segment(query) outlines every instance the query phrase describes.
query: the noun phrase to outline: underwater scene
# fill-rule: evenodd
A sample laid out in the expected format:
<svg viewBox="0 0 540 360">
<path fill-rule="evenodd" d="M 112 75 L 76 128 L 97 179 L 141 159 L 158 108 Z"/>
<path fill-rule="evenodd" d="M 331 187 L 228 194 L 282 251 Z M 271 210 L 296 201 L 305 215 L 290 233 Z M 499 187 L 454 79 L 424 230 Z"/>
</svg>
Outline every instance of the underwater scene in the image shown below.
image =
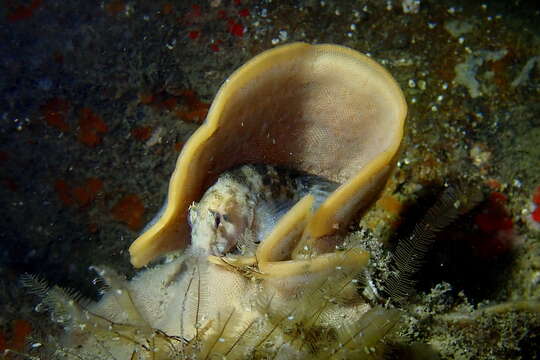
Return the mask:
<svg viewBox="0 0 540 360">
<path fill-rule="evenodd" d="M 146 1 L 4 0 L 0 5 L 0 360 L 335 359 L 457 359 L 540 359 L 540 4 L 525 1 L 401 0 L 264 0 Z"/>
</svg>

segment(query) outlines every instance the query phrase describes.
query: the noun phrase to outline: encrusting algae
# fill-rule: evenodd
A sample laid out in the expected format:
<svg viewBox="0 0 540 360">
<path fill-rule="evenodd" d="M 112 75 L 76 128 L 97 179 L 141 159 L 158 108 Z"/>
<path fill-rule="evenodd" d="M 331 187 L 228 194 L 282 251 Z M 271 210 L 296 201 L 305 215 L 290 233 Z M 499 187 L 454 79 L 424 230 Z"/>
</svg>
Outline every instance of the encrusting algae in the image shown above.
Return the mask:
<svg viewBox="0 0 540 360">
<path fill-rule="evenodd" d="M 41 298 L 56 322 L 65 327 L 64 337 L 43 339 L 42 357 L 84 359 L 203 359 L 216 358 L 241 359 L 348 358 L 381 358 L 385 351 L 384 340 L 398 322 L 400 312 L 379 305 L 360 291 L 367 283 L 363 275 L 370 255 L 355 242 L 343 242 L 346 225 L 357 212 L 368 207 L 376 198 L 394 166 L 403 133 L 406 105 L 401 91 L 389 73 L 368 57 L 342 46 L 294 43 L 270 50 L 256 57 L 234 73 L 221 88 L 204 123 L 184 146 L 171 179 L 168 198 L 164 211 L 131 246 L 132 263 L 139 268 L 163 253 L 179 249 L 183 252 L 170 255 L 164 263 L 140 272 L 133 280 L 127 281 L 107 267 L 94 267 L 105 293 L 97 304 L 82 300 L 75 294 L 57 287 L 50 288 L 39 278 L 27 275 L 22 282 Z"/>
</svg>

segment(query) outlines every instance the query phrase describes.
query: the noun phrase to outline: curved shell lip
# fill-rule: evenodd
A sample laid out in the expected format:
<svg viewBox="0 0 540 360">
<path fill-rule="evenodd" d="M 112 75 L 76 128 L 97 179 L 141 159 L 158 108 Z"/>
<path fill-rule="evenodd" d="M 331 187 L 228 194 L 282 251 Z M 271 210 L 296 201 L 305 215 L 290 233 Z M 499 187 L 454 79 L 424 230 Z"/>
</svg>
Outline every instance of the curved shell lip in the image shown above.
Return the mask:
<svg viewBox="0 0 540 360">
<path fill-rule="evenodd" d="M 167 206 L 162 216 L 133 242 L 129 249 L 133 266 L 141 267 L 147 264 L 161 254 L 186 247 L 189 236 L 189 226 L 187 222 L 187 209 L 195 199 L 187 199 L 183 188 L 191 186 L 190 181 L 190 161 L 204 150 L 205 142 L 215 134 L 219 127 L 220 114 L 234 93 L 233 89 L 241 87 L 256 76 L 257 72 L 280 59 L 286 59 L 293 53 L 298 54 L 312 49 L 337 53 L 359 60 L 375 70 L 385 81 L 394 97 L 398 122 L 388 147 L 363 167 L 361 171 L 332 193 L 313 215 L 306 231 L 313 237 L 318 237 L 335 230 L 336 222 L 332 215 L 353 196 L 354 190 L 371 182 L 374 174 L 391 169 L 390 165 L 398 152 L 403 134 L 404 123 L 407 115 L 407 105 L 403 94 L 398 84 L 387 70 L 370 58 L 352 49 L 343 46 L 330 44 L 314 45 L 303 43 L 291 43 L 274 48 L 259 54 L 239 68 L 226 80 L 217 93 L 205 121 L 188 140 L 179 156 L 169 184 Z"/>
<path fill-rule="evenodd" d="M 369 253 L 363 250 L 356 248 L 352 248 L 345 251 L 322 254 L 312 258 L 306 259 L 300 259 L 280 261 L 260 262 L 258 265 L 261 273 L 260 277 L 269 279 L 290 278 L 300 276 L 317 275 L 315 274 L 327 275 L 336 270 L 352 270 L 357 273 L 366 266 L 369 259 Z"/>
</svg>

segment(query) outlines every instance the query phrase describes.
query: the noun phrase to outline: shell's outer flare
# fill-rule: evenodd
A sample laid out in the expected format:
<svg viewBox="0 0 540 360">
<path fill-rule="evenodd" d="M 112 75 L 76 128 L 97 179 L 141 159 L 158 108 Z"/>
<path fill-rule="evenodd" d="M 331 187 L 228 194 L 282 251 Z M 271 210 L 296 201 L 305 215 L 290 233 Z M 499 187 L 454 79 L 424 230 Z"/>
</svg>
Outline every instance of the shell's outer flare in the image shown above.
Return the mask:
<svg viewBox="0 0 540 360">
<path fill-rule="evenodd" d="M 311 45 L 303 43 L 293 43 L 269 50 L 255 57 L 233 73 L 221 87 L 211 107 L 205 123 L 196 131 L 183 148 L 170 181 L 167 207 L 159 219 L 130 246 L 131 262 L 136 267 L 144 266 L 161 254 L 186 247 L 189 239 L 188 209 L 224 171 L 240 164 L 253 163 L 269 164 L 292 168 L 326 178 L 343 184 L 311 215 L 304 232 L 304 239 L 311 241 L 334 232 L 348 222 L 356 212 L 370 203 L 384 185 L 394 164 L 402 137 L 407 108 L 403 94 L 393 78 L 384 68 L 368 57 L 348 48 L 336 45 Z"/>
<path fill-rule="evenodd" d="M 340 270 L 344 269 L 349 272 L 354 273 L 358 273 L 366 266 L 369 259 L 369 254 L 364 250 L 353 248 L 346 251 L 323 254 L 309 259 L 302 259 L 281 261 L 269 262 L 259 262 L 258 265 L 263 278 L 273 278 L 290 279 L 299 276 L 305 277 L 314 275 L 320 277 L 329 276 L 338 269 Z M 305 278 L 301 281 L 307 282 Z"/>
</svg>

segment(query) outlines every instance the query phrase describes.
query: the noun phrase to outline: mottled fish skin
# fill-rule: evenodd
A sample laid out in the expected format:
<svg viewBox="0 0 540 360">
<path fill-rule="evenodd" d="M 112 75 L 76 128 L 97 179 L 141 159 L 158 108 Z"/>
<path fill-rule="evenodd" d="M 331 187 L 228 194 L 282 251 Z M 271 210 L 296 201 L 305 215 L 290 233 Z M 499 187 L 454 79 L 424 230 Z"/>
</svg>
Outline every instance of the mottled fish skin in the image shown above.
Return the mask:
<svg viewBox="0 0 540 360">
<path fill-rule="evenodd" d="M 221 256 L 227 254 L 253 255 L 258 244 L 265 239 L 278 221 L 296 202 L 309 193 L 313 194 L 315 198 L 315 209 L 340 185 L 316 176 L 267 165 L 244 165 L 221 175 L 216 183 L 207 190 L 200 202 L 192 204 L 189 214 L 189 218 L 192 229 L 191 235 L 193 247 L 212 255 Z"/>
</svg>

